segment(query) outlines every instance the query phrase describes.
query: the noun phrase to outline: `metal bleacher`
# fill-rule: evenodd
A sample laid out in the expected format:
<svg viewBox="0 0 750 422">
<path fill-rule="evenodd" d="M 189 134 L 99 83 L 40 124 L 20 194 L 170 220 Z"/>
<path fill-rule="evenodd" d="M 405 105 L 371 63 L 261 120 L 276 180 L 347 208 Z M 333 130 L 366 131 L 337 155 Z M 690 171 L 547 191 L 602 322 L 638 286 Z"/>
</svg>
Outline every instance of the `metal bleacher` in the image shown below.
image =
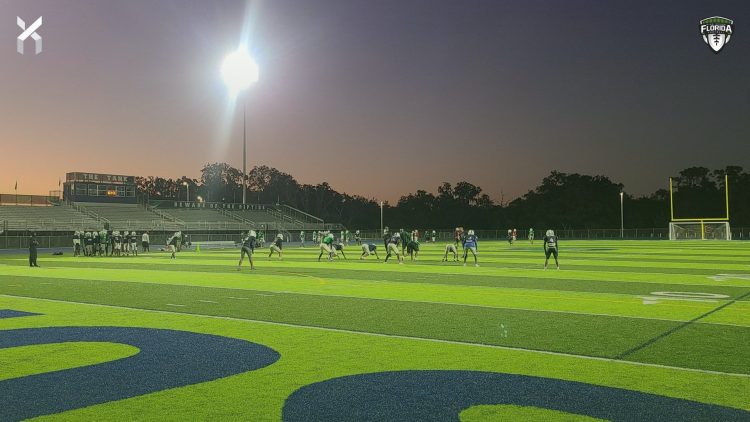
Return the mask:
<svg viewBox="0 0 750 422">
<path fill-rule="evenodd" d="M 0 210 L 0 221 L 5 220 L 4 229 L 10 231 L 66 231 L 102 229 L 104 226 L 102 222 L 91 216 L 80 212 L 74 207 L 67 205 L 30 206 L 1 205 Z"/>
<path fill-rule="evenodd" d="M 198 231 L 263 229 L 274 230 L 316 230 L 333 227 L 320 219 L 295 208 L 285 205 L 252 205 L 250 209 L 241 210 L 230 207 L 218 206 L 195 208 L 182 208 L 172 207 L 173 201 L 163 201 L 146 206 L 138 204 L 114 204 L 87 202 L 67 204 L 48 201 L 46 205 L 5 205 L 0 202 L 0 229 L 10 232 L 21 231 L 39 231 L 43 232 L 110 229 L 114 230 L 161 231 L 184 230 Z"/>
<path fill-rule="evenodd" d="M 184 227 L 180 220 L 170 220 L 166 219 L 161 215 L 151 211 L 139 205 L 133 204 L 98 204 L 88 203 L 84 205 L 78 205 L 78 209 L 83 212 L 95 216 L 108 225 L 111 229 L 122 230 L 178 230 Z"/>
<path fill-rule="evenodd" d="M 184 229 L 191 230 L 247 230 L 249 226 L 247 221 L 234 217 L 227 213 L 212 209 L 192 209 L 188 208 L 184 209 L 174 208 L 176 209 L 161 209 L 160 212 L 177 220 L 183 223 Z"/>
</svg>

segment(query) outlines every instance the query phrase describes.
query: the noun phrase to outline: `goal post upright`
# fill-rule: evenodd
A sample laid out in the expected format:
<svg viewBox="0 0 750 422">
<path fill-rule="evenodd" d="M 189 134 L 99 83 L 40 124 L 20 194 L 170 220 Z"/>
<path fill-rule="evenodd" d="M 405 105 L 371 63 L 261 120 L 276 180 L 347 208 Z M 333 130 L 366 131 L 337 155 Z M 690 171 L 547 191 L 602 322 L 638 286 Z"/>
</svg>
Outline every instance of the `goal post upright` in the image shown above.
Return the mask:
<svg viewBox="0 0 750 422">
<path fill-rule="evenodd" d="M 673 180 L 671 176 L 669 179 L 669 183 L 670 203 L 670 221 L 674 221 L 674 216 L 673 195 Z"/>
<path fill-rule="evenodd" d="M 678 233 L 691 233 L 696 236 L 700 232 L 700 240 L 707 240 L 707 225 L 710 226 L 711 234 L 713 239 L 717 239 L 717 232 L 725 234 L 721 237 L 727 240 L 731 240 L 731 232 L 729 226 L 729 200 L 728 175 L 725 174 L 725 182 L 724 186 L 725 190 L 725 211 L 724 216 L 720 217 L 675 218 L 674 209 L 674 191 L 673 178 L 669 177 L 669 186 L 670 216 L 669 231 L 670 239 L 674 240 L 678 238 L 690 238 L 683 236 L 678 236 Z M 690 229 L 689 226 L 699 226 L 699 228 Z"/>
</svg>

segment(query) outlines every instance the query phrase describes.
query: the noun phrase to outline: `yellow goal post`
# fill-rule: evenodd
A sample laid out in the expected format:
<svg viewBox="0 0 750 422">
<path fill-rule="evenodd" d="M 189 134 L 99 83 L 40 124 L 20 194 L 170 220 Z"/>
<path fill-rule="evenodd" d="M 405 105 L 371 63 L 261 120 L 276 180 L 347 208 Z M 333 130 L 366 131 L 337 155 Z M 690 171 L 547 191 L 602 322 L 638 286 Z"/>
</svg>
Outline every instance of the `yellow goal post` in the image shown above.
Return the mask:
<svg viewBox="0 0 750 422">
<path fill-rule="evenodd" d="M 729 224 L 729 196 L 728 177 L 726 174 L 724 186 L 725 190 L 724 200 L 725 212 L 724 216 L 710 217 L 675 218 L 674 211 L 674 201 L 673 178 L 669 178 L 670 221 L 669 226 L 669 240 L 731 240 L 731 232 Z"/>
</svg>

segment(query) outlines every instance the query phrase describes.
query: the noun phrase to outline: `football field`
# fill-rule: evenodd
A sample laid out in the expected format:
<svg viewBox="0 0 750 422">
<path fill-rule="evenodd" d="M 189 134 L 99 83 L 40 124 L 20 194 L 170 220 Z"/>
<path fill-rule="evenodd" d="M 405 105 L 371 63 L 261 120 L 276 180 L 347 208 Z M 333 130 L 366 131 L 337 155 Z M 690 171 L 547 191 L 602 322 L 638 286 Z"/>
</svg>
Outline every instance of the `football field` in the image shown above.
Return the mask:
<svg viewBox="0 0 750 422">
<path fill-rule="evenodd" d="M 380 259 L 359 260 L 361 249 L 353 244 L 345 249 L 348 259 L 318 262 L 318 248 L 285 244 L 284 259 L 267 259 L 268 248 L 256 249 L 255 270 L 237 271 L 238 249 L 183 251 L 173 261 L 165 251 L 133 257 L 83 257 L 40 255 L 40 268 L 29 268 L 26 255 L 0 255 L 0 420 L 44 419 L 149 420 L 431 420 L 583 420 L 750 420 L 750 242 L 562 241 L 560 255 L 562 270 L 543 269 L 542 243 L 479 242 L 480 267 L 442 261 L 444 243 L 424 244 L 417 261 L 383 263 L 383 244 L 377 242 Z"/>
</svg>

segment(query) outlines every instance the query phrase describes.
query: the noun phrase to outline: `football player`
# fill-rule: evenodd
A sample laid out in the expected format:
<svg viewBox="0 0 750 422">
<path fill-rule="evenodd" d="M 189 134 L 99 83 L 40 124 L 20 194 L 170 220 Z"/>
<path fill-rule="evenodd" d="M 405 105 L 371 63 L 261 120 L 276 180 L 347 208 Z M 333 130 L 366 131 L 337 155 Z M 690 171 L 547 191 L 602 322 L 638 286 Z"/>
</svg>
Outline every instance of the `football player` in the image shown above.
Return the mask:
<svg viewBox="0 0 750 422">
<path fill-rule="evenodd" d="M 363 260 L 370 255 L 373 254 L 375 255 L 378 261 L 379 261 L 379 257 L 377 253 L 376 246 L 376 245 L 371 243 L 369 244 L 365 244 L 361 245 L 362 250 L 362 254 L 360 258 L 362 260 Z"/>
<path fill-rule="evenodd" d="M 387 254 L 384 261 L 387 262 L 391 255 L 396 255 L 396 256 L 400 265 L 403 263 L 403 258 L 400 252 L 399 244 L 402 240 L 399 232 L 395 232 L 388 242 L 387 249 Z"/>
<path fill-rule="evenodd" d="M 456 247 L 452 244 L 448 243 L 450 244 L 446 244 L 445 249 L 444 256 L 442 260 L 442 262 L 444 262 L 448 261 L 448 254 L 451 253 L 453 254 L 453 259 L 454 263 L 459 261 Z"/>
<path fill-rule="evenodd" d="M 555 263 L 558 270 L 560 269 L 558 259 L 558 255 L 559 241 L 557 237 L 552 229 L 547 229 L 544 240 L 545 260 L 544 267 L 545 271 L 547 269 L 548 261 L 551 255 L 554 255 Z"/>
<path fill-rule="evenodd" d="M 474 233 L 474 231 L 470 229 L 467 236 L 465 238 L 463 244 L 464 248 L 463 261 L 465 267 L 469 251 L 473 256 L 475 262 L 475 266 L 478 267 L 477 252 L 477 248 L 478 244 L 477 237 Z"/>
<path fill-rule="evenodd" d="M 252 258 L 254 251 L 256 239 L 256 233 L 254 230 L 250 230 L 243 238 L 241 242 L 241 256 L 238 265 L 238 271 L 241 271 L 241 266 L 245 256 L 247 255 L 251 270 L 254 270 L 254 266 Z"/>
<path fill-rule="evenodd" d="M 270 251 L 268 258 L 270 259 L 274 253 L 278 253 L 280 261 L 283 257 L 282 253 L 283 243 L 283 234 L 279 233 L 271 244 Z"/>
</svg>

